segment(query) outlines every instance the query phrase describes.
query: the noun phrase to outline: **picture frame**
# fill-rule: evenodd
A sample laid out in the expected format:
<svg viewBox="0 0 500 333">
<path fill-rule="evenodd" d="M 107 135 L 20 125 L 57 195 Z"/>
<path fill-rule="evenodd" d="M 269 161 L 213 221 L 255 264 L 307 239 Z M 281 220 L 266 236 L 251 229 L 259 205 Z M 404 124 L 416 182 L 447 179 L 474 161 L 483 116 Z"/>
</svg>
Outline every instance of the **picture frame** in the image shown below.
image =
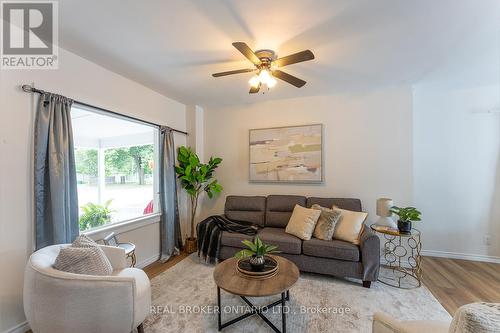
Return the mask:
<svg viewBox="0 0 500 333">
<path fill-rule="evenodd" d="M 249 182 L 254 183 L 302 183 L 319 184 L 324 182 L 323 169 L 323 124 L 310 124 L 308 125 L 299 125 L 253 129 L 249 129 Z"/>
</svg>

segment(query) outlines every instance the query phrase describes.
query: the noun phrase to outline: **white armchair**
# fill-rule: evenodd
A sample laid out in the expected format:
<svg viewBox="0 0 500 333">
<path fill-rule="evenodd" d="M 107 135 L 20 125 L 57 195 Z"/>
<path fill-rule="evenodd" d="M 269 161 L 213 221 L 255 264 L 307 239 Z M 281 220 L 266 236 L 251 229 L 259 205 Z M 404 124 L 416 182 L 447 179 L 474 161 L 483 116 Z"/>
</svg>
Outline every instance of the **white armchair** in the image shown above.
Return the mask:
<svg viewBox="0 0 500 333">
<path fill-rule="evenodd" d="M 109 276 L 97 276 L 68 273 L 56 270 L 52 267 L 61 247 L 67 245 L 50 246 L 39 250 L 31 255 L 26 266 L 24 282 L 24 310 L 29 324 L 34 333 L 81 333 L 85 332 L 100 333 L 128 333 L 137 328 L 139 333 L 143 332 L 142 323 L 150 311 L 151 297 L 150 280 L 142 270 L 134 268 L 127 268 L 124 249 L 108 246 L 101 246 L 113 267 L 113 274 Z"/>
<path fill-rule="evenodd" d="M 445 322 L 429 320 L 407 321 L 399 321 L 383 313 L 375 313 L 373 318 L 372 333 L 421 333 L 425 332 L 434 333 L 469 333 L 478 332 L 487 333 L 500 332 L 500 303 L 482 303 L 472 303 L 464 305 L 458 308 L 454 315 L 453 319 Z"/>
</svg>

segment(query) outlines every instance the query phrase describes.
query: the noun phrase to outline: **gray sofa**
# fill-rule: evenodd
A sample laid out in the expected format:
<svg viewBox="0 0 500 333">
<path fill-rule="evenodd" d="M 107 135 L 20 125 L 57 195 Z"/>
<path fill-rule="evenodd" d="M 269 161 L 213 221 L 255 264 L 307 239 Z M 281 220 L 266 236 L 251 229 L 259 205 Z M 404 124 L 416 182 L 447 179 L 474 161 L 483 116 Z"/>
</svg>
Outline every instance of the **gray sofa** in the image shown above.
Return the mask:
<svg viewBox="0 0 500 333">
<path fill-rule="evenodd" d="M 323 198 L 286 195 L 272 195 L 268 196 L 227 196 L 225 206 L 225 216 L 230 219 L 255 223 L 263 227 L 257 234 L 264 243 L 268 243 L 279 246 L 280 255 L 295 263 L 301 271 L 332 275 L 332 276 L 357 278 L 363 281 L 363 286 L 369 288 L 372 281 L 376 281 L 379 273 L 380 255 L 380 239 L 366 226 L 361 234 L 359 246 L 348 242 L 338 240 L 326 241 L 313 238 L 307 241 L 303 241 L 295 236 L 285 233 L 285 229 L 293 210 L 296 204 L 306 207 L 311 207 L 314 203 L 326 207 L 335 205 L 340 208 L 355 211 L 362 211 L 360 199 L 338 198 Z M 234 256 L 235 253 L 245 247 L 240 241 L 247 239 L 252 240 L 252 236 L 224 231 L 221 236 L 219 259 L 223 260 Z"/>
</svg>

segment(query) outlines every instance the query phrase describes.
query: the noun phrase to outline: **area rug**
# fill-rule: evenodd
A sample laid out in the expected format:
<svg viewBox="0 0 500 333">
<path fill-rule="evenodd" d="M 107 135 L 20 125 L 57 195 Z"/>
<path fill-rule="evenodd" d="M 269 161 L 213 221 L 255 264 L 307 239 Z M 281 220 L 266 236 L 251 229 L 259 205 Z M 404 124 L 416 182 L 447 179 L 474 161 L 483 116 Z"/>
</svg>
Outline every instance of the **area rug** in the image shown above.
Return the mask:
<svg viewBox="0 0 500 333">
<path fill-rule="evenodd" d="M 411 290 L 403 290 L 387 286 L 381 283 L 373 283 L 371 289 L 363 288 L 359 281 L 352 281 L 314 274 L 301 273 L 299 280 L 290 290 L 290 300 L 287 304 L 287 332 L 371 332 L 372 317 L 374 312 L 381 311 L 403 320 L 429 319 L 434 320 L 449 320 L 450 316 L 425 286 Z M 196 255 L 191 255 L 152 280 L 152 314 L 145 320 L 145 331 L 150 333 L 169 332 L 217 332 L 217 293 L 212 274 L 215 266 L 202 263 Z M 221 291 L 223 323 L 250 310 L 240 298 Z M 225 332 L 273 332 L 256 314 L 222 330 Z M 270 309 L 266 315 L 281 330 L 281 318 L 280 309 L 278 305 L 274 311 Z M 274 297 L 249 299 L 256 305 L 265 305 L 279 299 L 279 295 Z"/>
</svg>

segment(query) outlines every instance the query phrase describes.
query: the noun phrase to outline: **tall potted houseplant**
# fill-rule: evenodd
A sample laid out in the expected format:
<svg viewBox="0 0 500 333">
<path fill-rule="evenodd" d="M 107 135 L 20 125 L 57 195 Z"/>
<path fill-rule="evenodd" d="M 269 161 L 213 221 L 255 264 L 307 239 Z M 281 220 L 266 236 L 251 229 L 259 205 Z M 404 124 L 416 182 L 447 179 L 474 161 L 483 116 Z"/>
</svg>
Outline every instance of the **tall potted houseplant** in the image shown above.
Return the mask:
<svg viewBox="0 0 500 333">
<path fill-rule="evenodd" d="M 410 207 L 400 208 L 402 207 L 393 206 L 389 211 L 393 213 L 398 216 L 398 228 L 401 233 L 410 233 L 412 228 L 412 221 L 421 221 L 421 212 L 414 207 Z"/>
<path fill-rule="evenodd" d="M 223 160 L 220 158 L 213 158 L 212 156 L 206 164 L 200 162 L 199 157 L 189 147 L 179 146 L 177 156 L 178 164 L 175 168 L 176 173 L 182 187 L 189 195 L 191 204 L 190 219 L 190 236 L 186 240 L 186 252 L 191 253 L 196 251 L 195 224 L 195 218 L 200 195 L 205 191 L 209 198 L 213 198 L 214 194 L 222 192 L 222 187 L 214 177 L 214 171 Z"/>
</svg>

